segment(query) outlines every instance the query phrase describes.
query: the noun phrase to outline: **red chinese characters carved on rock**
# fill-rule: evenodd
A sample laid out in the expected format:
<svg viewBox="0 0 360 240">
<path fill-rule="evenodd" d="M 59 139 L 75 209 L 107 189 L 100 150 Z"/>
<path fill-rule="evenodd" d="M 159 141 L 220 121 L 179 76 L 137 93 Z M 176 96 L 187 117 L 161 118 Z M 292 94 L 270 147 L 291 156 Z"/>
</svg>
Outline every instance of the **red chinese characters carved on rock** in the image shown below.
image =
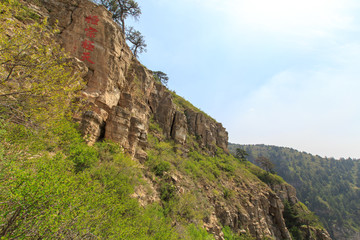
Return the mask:
<svg viewBox="0 0 360 240">
<path fill-rule="evenodd" d="M 86 39 L 81 42 L 81 44 L 85 51 L 86 50 L 91 51 L 89 52 L 83 52 L 81 60 L 83 61 L 87 61 L 92 64 L 94 64 L 94 63 L 91 59 L 90 52 L 92 52 L 95 48 L 94 42 Z M 95 38 L 96 34 L 98 31 L 98 30 L 90 26 L 89 27 L 84 29 L 87 37 L 90 38 Z M 85 22 L 89 23 L 87 24 L 98 25 L 99 20 L 98 16 L 88 16 L 86 17 L 85 18 Z"/>
<path fill-rule="evenodd" d="M 86 22 L 90 24 L 97 25 L 98 25 L 99 20 L 98 16 L 87 16 L 85 19 Z"/>
<path fill-rule="evenodd" d="M 85 29 L 86 35 L 86 36 L 90 38 L 94 38 L 96 36 L 97 30 L 94 28 L 90 27 Z"/>
<path fill-rule="evenodd" d="M 83 54 L 81 60 L 84 61 L 86 60 L 92 64 L 94 64 L 94 62 L 90 59 L 91 55 L 90 57 L 90 52 L 83 52 Z"/>
<path fill-rule="evenodd" d="M 82 41 L 82 47 L 87 50 L 92 51 L 94 50 L 95 46 L 94 47 L 94 43 L 95 42 L 91 41 L 84 39 L 86 40 Z"/>
</svg>

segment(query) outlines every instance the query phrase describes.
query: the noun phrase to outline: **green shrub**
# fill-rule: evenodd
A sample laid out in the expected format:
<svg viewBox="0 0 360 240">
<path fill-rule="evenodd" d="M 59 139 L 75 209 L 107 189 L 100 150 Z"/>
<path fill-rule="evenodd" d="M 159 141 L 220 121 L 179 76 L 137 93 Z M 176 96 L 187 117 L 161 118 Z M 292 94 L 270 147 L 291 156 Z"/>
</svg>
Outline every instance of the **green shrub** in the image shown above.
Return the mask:
<svg viewBox="0 0 360 240">
<path fill-rule="evenodd" d="M 94 146 L 97 151 L 99 155 L 99 160 L 103 162 L 110 162 L 117 161 L 119 158 L 123 158 L 124 156 L 124 152 L 122 148 L 118 144 L 108 140 L 103 140 L 105 141 L 96 142 Z"/>
<path fill-rule="evenodd" d="M 169 171 L 171 167 L 170 163 L 166 161 L 159 161 L 152 169 L 152 170 L 155 174 L 155 175 L 160 177 L 164 176 L 164 173 Z"/>
<path fill-rule="evenodd" d="M 175 195 L 176 191 L 176 187 L 171 183 L 165 182 L 163 181 L 160 185 L 160 196 L 161 200 L 167 202 L 171 200 Z"/>
<path fill-rule="evenodd" d="M 252 173 L 258 177 L 261 181 L 269 185 L 273 185 L 285 183 L 285 181 L 279 176 L 275 174 L 270 173 L 252 164 L 251 164 L 249 169 L 251 173 Z"/>
<path fill-rule="evenodd" d="M 210 234 L 203 228 L 198 227 L 194 224 L 190 224 L 187 228 L 189 235 L 190 239 L 193 240 L 214 240 L 214 237 Z"/>
<path fill-rule="evenodd" d="M 77 172 L 79 172 L 91 167 L 98 159 L 98 154 L 96 150 L 94 148 L 90 147 L 84 143 L 80 144 L 72 145 L 69 150 L 69 154 L 68 159 L 74 163 L 76 173 Z"/>
<path fill-rule="evenodd" d="M 149 123 L 149 130 L 152 131 L 159 133 L 162 133 L 162 130 L 158 123 L 155 121 L 153 117 L 151 117 L 149 121 L 150 125 Z"/>
<path fill-rule="evenodd" d="M 166 218 L 164 214 L 163 208 L 156 204 L 155 204 L 148 206 L 145 211 L 142 218 L 145 219 L 139 224 L 144 224 L 145 229 L 146 231 L 146 235 L 148 235 L 150 239 L 154 239 L 159 240 L 157 239 L 170 240 L 175 240 L 179 239 L 179 235 L 172 229 L 170 219 Z"/>
<path fill-rule="evenodd" d="M 234 191 L 230 189 L 226 188 L 224 188 L 224 190 L 223 194 L 224 198 L 228 200 L 232 198 L 234 195 Z"/>
<path fill-rule="evenodd" d="M 243 235 L 237 235 L 231 230 L 229 226 L 225 226 L 222 230 L 222 231 L 224 235 L 224 239 L 227 240 L 254 240 L 254 238 L 250 236 L 252 235 L 247 234 Z"/>
</svg>

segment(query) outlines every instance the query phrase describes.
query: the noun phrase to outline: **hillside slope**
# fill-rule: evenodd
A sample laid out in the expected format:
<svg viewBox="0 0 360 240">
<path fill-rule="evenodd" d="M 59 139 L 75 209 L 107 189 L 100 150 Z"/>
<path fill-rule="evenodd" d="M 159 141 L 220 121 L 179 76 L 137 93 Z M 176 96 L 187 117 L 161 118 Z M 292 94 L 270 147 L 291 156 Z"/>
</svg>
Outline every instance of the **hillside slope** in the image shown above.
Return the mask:
<svg viewBox="0 0 360 240">
<path fill-rule="evenodd" d="M 57 119 L 50 119 L 46 109 L 51 107 L 40 90 L 38 101 L 44 102 L 45 107 L 34 115 L 24 117 L 25 124 L 17 121 L 5 111 L 0 112 L 1 139 L 0 152 L 1 167 L 0 176 L 0 237 L 32 239 L 275 239 L 292 239 L 291 233 L 298 239 L 330 239 L 328 234 L 305 206 L 297 200 L 294 189 L 277 176 L 268 173 L 251 164 L 243 163 L 228 154 L 226 130 L 222 125 L 156 81 L 151 72 L 132 55 L 117 24 L 111 19 L 111 15 L 104 7 L 96 5 L 86 0 L 37 0 L 22 2 L 26 7 L 14 0 L 2 1 L 5 7 L 11 5 L 15 27 L 19 29 L 47 17 L 50 26 L 57 22 L 60 32 L 47 35 L 59 43 L 71 57 L 67 57 L 78 65 L 68 72 L 80 72 L 86 84 L 80 94 L 86 110 L 80 114 L 76 109 L 72 112 L 87 143 L 81 138 L 77 129 L 67 116 Z M 6 80 L 1 87 L 1 108 L 7 103 L 19 99 L 16 94 L 10 98 L 3 86 L 15 89 L 18 84 L 7 85 Z M 53 75 L 49 74 L 28 84 L 35 86 L 44 79 L 51 79 Z M 14 35 L 2 33 L 1 38 L 6 44 Z M 9 68 L 1 66 L 1 76 L 11 75 Z M 36 115 L 48 120 L 47 124 L 36 122 Z M 72 98 L 63 105 L 80 102 L 80 98 Z M 88 35 L 86 29 L 95 29 L 96 34 Z M 25 79 L 20 71 L 16 76 L 21 80 Z M 14 9 L 23 8 L 20 16 Z M 40 49 L 35 41 L 32 49 Z M 0 48 L 4 51 L 10 48 Z"/>
<path fill-rule="evenodd" d="M 355 232 L 359 232 L 360 226 L 360 189 L 360 173 L 359 169 L 360 165 L 360 160 L 352 159 L 341 159 L 339 160 L 324 158 L 288 148 L 262 145 L 243 145 L 229 144 L 230 151 L 234 152 L 237 147 L 244 149 L 249 153 L 248 159 L 253 162 L 259 155 L 267 157 L 275 164 L 275 171 L 287 181 L 296 188 L 300 200 L 306 203 L 311 210 L 315 211 L 327 229 L 335 239 L 359 239 Z"/>
</svg>

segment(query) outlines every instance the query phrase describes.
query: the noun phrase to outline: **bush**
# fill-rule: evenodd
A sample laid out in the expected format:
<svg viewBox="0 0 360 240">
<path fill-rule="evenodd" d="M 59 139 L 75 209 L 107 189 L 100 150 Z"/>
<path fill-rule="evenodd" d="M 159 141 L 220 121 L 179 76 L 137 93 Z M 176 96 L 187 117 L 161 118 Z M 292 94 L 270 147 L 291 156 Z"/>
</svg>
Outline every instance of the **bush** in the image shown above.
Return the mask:
<svg viewBox="0 0 360 240">
<path fill-rule="evenodd" d="M 176 187 L 171 183 L 163 182 L 160 185 L 160 196 L 161 200 L 167 202 L 171 200 L 175 195 L 176 191 Z"/>
<path fill-rule="evenodd" d="M 240 235 L 240 236 L 235 234 L 230 228 L 229 226 L 225 226 L 222 230 L 222 231 L 224 234 L 224 239 L 227 240 L 253 240 L 254 238 L 247 234 L 245 235 Z"/>
<path fill-rule="evenodd" d="M 251 173 L 252 173 L 258 177 L 261 181 L 269 185 L 272 185 L 281 184 L 285 182 L 281 177 L 275 174 L 270 173 L 254 165 L 251 165 L 249 169 Z"/>
<path fill-rule="evenodd" d="M 169 171 L 171 167 L 170 163 L 166 161 L 159 161 L 152 169 L 152 170 L 155 174 L 155 175 L 160 177 L 164 176 L 164 173 Z"/>
<path fill-rule="evenodd" d="M 84 143 L 82 144 L 78 144 L 71 147 L 70 150 L 69 154 L 68 159 L 74 163 L 76 173 L 77 172 L 79 172 L 91 167 L 98 159 L 98 155 L 97 151 L 93 148 L 88 146 Z"/>
<path fill-rule="evenodd" d="M 203 228 L 200 228 L 198 227 L 194 224 L 190 224 L 187 228 L 189 235 L 189 236 L 191 240 L 214 240 L 214 237 L 210 234 Z"/>
<path fill-rule="evenodd" d="M 228 200 L 232 198 L 234 195 L 234 191 L 230 190 L 232 189 L 224 188 L 224 190 L 223 194 L 224 198 Z"/>
<path fill-rule="evenodd" d="M 61 119 L 65 116 L 70 117 L 72 105 L 71 101 L 78 96 L 79 90 L 83 85 L 83 80 L 76 74 L 72 73 L 73 67 L 63 50 L 52 39 L 57 30 L 50 31 L 46 19 L 41 22 L 33 21 L 27 24 L 23 24 L 14 18 L 14 16 L 20 18 L 36 17 L 27 9 L 19 5 L 18 1 L 9 0 L 7 4 L 3 0 L 0 4 L 1 13 L 0 18 L 0 76 L 2 80 L 0 87 L 0 114 L 5 118 L 10 119 L 14 122 L 30 127 L 45 127 L 57 120 Z"/>
</svg>

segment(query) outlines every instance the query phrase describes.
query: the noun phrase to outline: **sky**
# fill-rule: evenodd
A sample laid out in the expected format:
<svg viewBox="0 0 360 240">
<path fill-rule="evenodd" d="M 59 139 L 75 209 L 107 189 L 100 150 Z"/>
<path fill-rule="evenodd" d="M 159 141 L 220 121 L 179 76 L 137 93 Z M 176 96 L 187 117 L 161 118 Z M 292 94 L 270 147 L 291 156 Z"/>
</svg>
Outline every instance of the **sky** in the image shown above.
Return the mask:
<svg viewBox="0 0 360 240">
<path fill-rule="evenodd" d="M 147 46 L 147 52 L 140 55 L 139 60 L 148 68 L 155 71 L 163 71 L 170 77 L 168 87 L 223 124 L 229 134 L 229 141 L 233 143 L 246 144 L 264 144 L 289 147 L 317 155 L 338 158 L 343 157 L 360 158 L 360 69 L 360 1 L 356 0 L 217 0 L 148 0 L 138 1 L 143 12 L 138 22 L 127 19 L 127 25 L 133 26 L 144 35 Z"/>
</svg>

